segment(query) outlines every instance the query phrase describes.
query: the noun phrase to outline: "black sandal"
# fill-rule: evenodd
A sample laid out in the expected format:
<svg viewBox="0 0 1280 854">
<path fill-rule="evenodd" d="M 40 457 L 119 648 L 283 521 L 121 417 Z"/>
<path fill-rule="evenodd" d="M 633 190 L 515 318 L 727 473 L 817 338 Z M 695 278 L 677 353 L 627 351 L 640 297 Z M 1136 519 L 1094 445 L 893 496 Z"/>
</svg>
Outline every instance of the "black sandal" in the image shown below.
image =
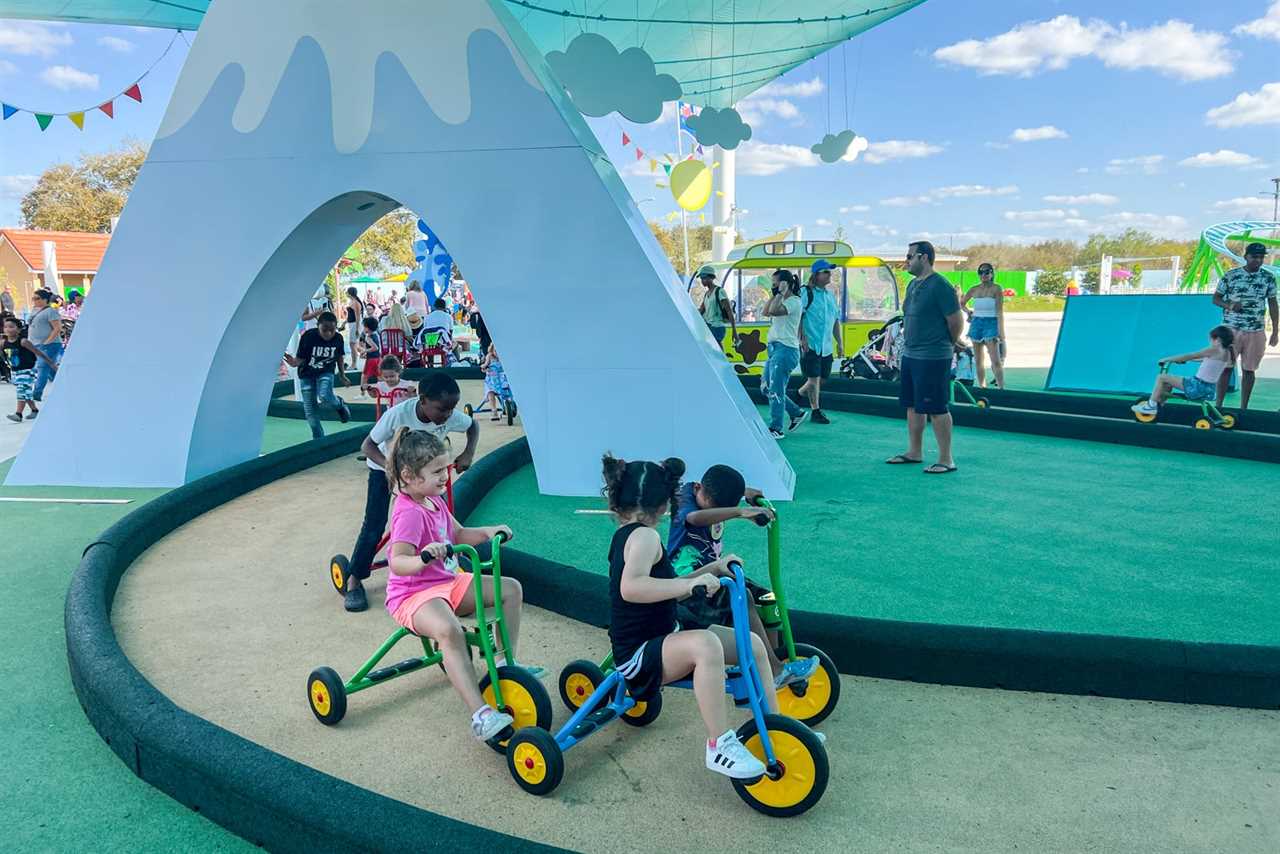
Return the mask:
<svg viewBox="0 0 1280 854">
<path fill-rule="evenodd" d="M 905 454 L 899 454 L 884 461 L 888 464 L 894 465 L 909 464 L 918 464 L 922 463 L 922 459 L 915 459 L 907 457 Z"/>
<path fill-rule="evenodd" d="M 946 466 L 940 463 L 935 463 L 923 470 L 925 474 L 931 474 L 936 475 L 952 473 L 958 470 L 956 465 Z"/>
</svg>

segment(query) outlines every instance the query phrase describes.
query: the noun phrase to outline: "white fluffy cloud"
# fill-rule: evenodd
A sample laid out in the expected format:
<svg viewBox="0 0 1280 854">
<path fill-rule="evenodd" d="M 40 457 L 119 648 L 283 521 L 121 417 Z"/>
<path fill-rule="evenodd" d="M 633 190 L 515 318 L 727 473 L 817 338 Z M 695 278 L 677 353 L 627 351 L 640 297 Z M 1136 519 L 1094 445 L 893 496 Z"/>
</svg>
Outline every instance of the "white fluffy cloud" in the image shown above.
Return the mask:
<svg viewBox="0 0 1280 854">
<path fill-rule="evenodd" d="M 85 72 L 70 66 L 62 65 L 56 65 L 45 69 L 40 76 L 43 81 L 53 87 L 65 91 L 76 89 L 96 90 L 99 86 L 99 75 Z"/>
<path fill-rule="evenodd" d="M 1262 197 L 1238 197 L 1217 202 L 1211 208 L 1216 213 L 1244 217 L 1249 219 L 1270 220 L 1273 212 L 1273 202 Z"/>
<path fill-rule="evenodd" d="M 1254 165 L 1260 163 L 1259 158 L 1246 154 L 1227 149 L 1221 149 L 1215 152 L 1202 152 L 1179 161 L 1179 166 L 1202 167 L 1242 167 Z"/>
<path fill-rule="evenodd" d="M 928 157 L 940 153 L 944 150 L 943 146 L 936 145 L 917 140 L 887 140 L 878 142 L 872 142 L 863 156 L 864 161 L 873 164 L 879 164 L 902 159 L 912 159 Z"/>
<path fill-rule="evenodd" d="M 758 97 L 754 95 L 736 104 L 739 114 L 746 123 L 754 125 L 760 125 L 764 123 L 767 117 L 774 117 L 792 122 L 802 121 L 800 109 L 791 100 Z"/>
<path fill-rule="evenodd" d="M 737 148 L 736 169 L 744 175 L 765 176 L 772 175 L 791 168 L 817 166 L 822 161 L 806 147 L 786 144 L 763 143 L 748 139 Z"/>
<path fill-rule="evenodd" d="M 1072 236 L 1081 237 L 1095 233 L 1117 233 L 1129 228 L 1135 228 L 1152 232 L 1162 237 L 1185 238 L 1192 236 L 1194 230 L 1183 216 L 1122 211 L 1107 214 L 1095 219 L 1084 218 L 1076 209 L 1046 209 L 1030 211 L 1006 211 L 1003 218 L 1022 227 L 1053 233 L 1061 237 Z"/>
<path fill-rule="evenodd" d="M 815 221 L 815 225 L 821 227 L 829 227 L 834 224 L 831 220 L 824 218 L 819 218 Z"/>
<path fill-rule="evenodd" d="M 754 92 L 752 98 L 756 95 L 767 97 L 810 97 L 820 94 L 825 91 L 826 87 L 821 78 L 816 76 L 809 80 L 796 83 L 787 83 L 777 80 L 762 87 Z"/>
<path fill-rule="evenodd" d="M 1007 185 L 996 187 L 972 184 L 973 185 L 953 185 L 937 188 L 931 191 L 929 195 L 939 199 L 945 198 L 966 197 L 1002 196 L 1015 195 L 1019 190 L 1018 185 Z"/>
<path fill-rule="evenodd" d="M 1017 211 L 1006 211 L 1003 215 L 1004 219 L 1017 222 L 1041 222 L 1062 221 L 1077 215 L 1078 211 L 1059 209 L 1043 209 L 1041 210 Z"/>
<path fill-rule="evenodd" d="M 1010 135 L 1009 140 L 1022 143 L 1036 141 L 1068 138 L 1068 133 L 1052 125 L 1045 125 L 1034 128 L 1017 128 Z"/>
<path fill-rule="evenodd" d="M 128 40 L 113 36 L 103 36 L 98 39 L 97 43 L 101 46 L 105 47 L 117 53 L 131 53 L 134 49 L 135 45 Z"/>
<path fill-rule="evenodd" d="M 1177 215 L 1164 215 L 1148 213 L 1126 212 L 1108 214 L 1098 219 L 1095 224 L 1097 229 L 1111 233 L 1133 228 L 1152 232 L 1159 236 L 1175 238 L 1189 238 L 1196 232 L 1184 217 Z"/>
<path fill-rule="evenodd" d="M 0 176 L 0 199 L 11 200 L 20 198 L 25 195 L 34 187 L 38 180 L 37 176 L 29 175 L 11 175 L 7 176 Z"/>
<path fill-rule="evenodd" d="M 59 49 L 70 45 L 73 41 L 70 33 L 60 28 L 45 24 L 0 20 L 0 51 L 20 55 L 47 58 L 54 56 Z"/>
<path fill-rule="evenodd" d="M 1047 195 L 1042 197 L 1044 201 L 1052 204 L 1071 205 L 1111 205 L 1118 202 L 1118 198 L 1114 195 L 1099 193 L 1076 195 Z"/>
<path fill-rule="evenodd" d="M 11 62 L 6 60 L 0 59 L 0 75 L 11 74 L 17 72 L 17 66 Z"/>
<path fill-rule="evenodd" d="M 930 204 L 934 201 L 932 197 L 928 195 L 904 196 L 906 195 L 885 198 L 880 200 L 879 205 L 887 207 L 906 207 Z"/>
<path fill-rule="evenodd" d="M 1224 128 L 1261 124 L 1280 124 L 1280 82 L 1272 82 L 1263 85 L 1256 93 L 1245 92 L 1238 95 L 1231 102 L 1211 109 L 1205 114 L 1208 123 Z"/>
<path fill-rule="evenodd" d="M 1109 160 L 1105 171 L 1109 174 L 1117 175 L 1138 172 L 1149 175 L 1156 174 L 1159 170 L 1165 158 L 1161 155 L 1146 155 L 1127 158 L 1118 158 Z"/>
<path fill-rule="evenodd" d="M 839 208 L 839 213 L 845 214 L 855 212 L 866 212 L 871 209 L 869 205 L 858 205 L 843 206 Z"/>
<path fill-rule="evenodd" d="M 1263 17 L 1234 28 L 1233 32 L 1239 35 L 1247 35 L 1255 37 L 1280 41 L 1280 0 L 1276 0 L 1268 8 Z"/>
<path fill-rule="evenodd" d="M 1075 59 L 1094 56 L 1110 67 L 1129 69 L 1148 68 L 1182 80 L 1199 80 L 1222 76 L 1233 71 L 1234 53 L 1226 48 L 1226 36 L 1220 33 L 1197 31 L 1193 25 L 1176 19 L 1147 28 L 1131 28 L 1122 23 L 1119 28 L 1100 20 L 1082 21 L 1074 16 L 1060 15 L 1049 20 L 1020 24 L 1009 31 L 983 40 L 969 39 L 936 50 L 933 55 L 940 62 L 976 69 L 980 75 L 1012 74 L 1027 77 L 1042 71 L 1064 69 Z"/>
</svg>

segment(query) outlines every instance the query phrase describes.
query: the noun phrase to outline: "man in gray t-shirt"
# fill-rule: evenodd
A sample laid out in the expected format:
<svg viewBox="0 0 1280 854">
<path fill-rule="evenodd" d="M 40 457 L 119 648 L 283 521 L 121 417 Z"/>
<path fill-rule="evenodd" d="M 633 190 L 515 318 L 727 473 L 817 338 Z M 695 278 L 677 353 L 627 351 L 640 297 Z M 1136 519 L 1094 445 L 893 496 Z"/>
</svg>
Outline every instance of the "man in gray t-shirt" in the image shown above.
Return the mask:
<svg viewBox="0 0 1280 854">
<path fill-rule="evenodd" d="M 921 241 L 910 244 L 906 257 L 907 269 L 914 277 L 908 286 L 903 304 L 903 325 L 904 347 L 901 362 L 900 403 L 907 411 L 909 445 L 907 451 L 886 461 L 891 464 L 919 464 L 923 457 L 922 443 L 925 422 L 931 418 L 938 447 L 938 461 L 923 470 L 929 474 L 945 474 L 956 470 L 951 450 L 952 418 L 948 408 L 950 396 L 950 375 L 955 344 L 963 329 L 962 315 L 955 291 L 949 282 L 933 270 L 935 251 L 931 243 Z"/>
</svg>

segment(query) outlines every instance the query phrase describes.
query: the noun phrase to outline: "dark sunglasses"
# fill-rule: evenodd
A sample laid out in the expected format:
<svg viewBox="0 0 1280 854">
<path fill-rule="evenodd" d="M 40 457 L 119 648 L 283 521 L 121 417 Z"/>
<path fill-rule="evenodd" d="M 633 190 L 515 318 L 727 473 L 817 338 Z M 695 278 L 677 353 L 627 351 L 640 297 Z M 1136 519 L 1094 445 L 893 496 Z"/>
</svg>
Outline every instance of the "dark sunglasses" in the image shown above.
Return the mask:
<svg viewBox="0 0 1280 854">
<path fill-rule="evenodd" d="M 989 274 L 993 274 L 993 269 L 989 268 L 979 268 L 978 272 L 980 275 Z"/>
</svg>

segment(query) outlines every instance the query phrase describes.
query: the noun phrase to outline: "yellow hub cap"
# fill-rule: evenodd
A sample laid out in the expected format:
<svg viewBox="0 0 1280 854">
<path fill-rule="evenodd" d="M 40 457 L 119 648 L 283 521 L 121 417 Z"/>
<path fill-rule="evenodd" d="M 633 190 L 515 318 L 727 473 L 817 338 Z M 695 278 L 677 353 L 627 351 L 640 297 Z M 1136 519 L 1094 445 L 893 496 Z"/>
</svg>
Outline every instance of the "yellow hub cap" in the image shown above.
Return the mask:
<svg viewBox="0 0 1280 854">
<path fill-rule="evenodd" d="M 647 709 L 647 701 L 637 701 L 635 706 L 628 710 L 625 714 L 627 717 L 638 718 L 644 715 Z"/>
<path fill-rule="evenodd" d="M 522 743 L 516 747 L 513 759 L 513 764 L 520 778 L 530 784 L 539 784 L 544 780 L 547 774 L 547 765 L 545 757 L 540 749 L 531 743 Z"/>
<path fill-rule="evenodd" d="M 576 707 L 580 707 L 594 692 L 596 687 L 590 678 L 583 674 L 576 673 L 571 675 L 566 679 L 565 686 L 568 698 Z"/>
<path fill-rule="evenodd" d="M 507 707 L 505 711 L 514 718 L 513 728 L 517 730 L 526 726 L 533 726 L 537 724 L 537 713 L 534 699 L 530 692 L 517 682 L 510 680 L 504 679 L 500 682 L 502 695 Z M 492 682 L 483 691 L 483 698 L 487 704 L 494 708 L 498 709 L 494 695 Z M 501 744 L 506 744 L 505 739 Z"/>
<path fill-rule="evenodd" d="M 811 718 L 819 713 L 829 702 L 832 691 L 831 679 L 824 667 L 819 666 L 809 678 L 804 696 L 795 695 L 790 685 L 778 692 L 779 710 L 781 714 L 803 721 Z"/>
<path fill-rule="evenodd" d="M 776 808 L 788 808 L 801 803 L 813 789 L 817 778 L 815 765 L 812 756 L 802 742 L 792 734 L 771 729 L 769 733 L 775 757 L 781 762 L 784 771 L 776 781 L 765 775 L 757 784 L 746 788 L 759 803 Z M 754 734 L 745 743 L 746 748 L 761 761 L 767 762 L 759 734 Z"/>
<path fill-rule="evenodd" d="M 310 694 L 313 707 L 320 715 L 326 715 L 330 712 L 331 706 L 331 700 L 329 692 L 324 683 L 318 680 L 312 682 Z"/>
<path fill-rule="evenodd" d="M 335 587 L 341 588 L 345 586 L 345 583 L 341 567 L 337 562 L 331 563 L 331 573 L 333 581 Z"/>
</svg>

